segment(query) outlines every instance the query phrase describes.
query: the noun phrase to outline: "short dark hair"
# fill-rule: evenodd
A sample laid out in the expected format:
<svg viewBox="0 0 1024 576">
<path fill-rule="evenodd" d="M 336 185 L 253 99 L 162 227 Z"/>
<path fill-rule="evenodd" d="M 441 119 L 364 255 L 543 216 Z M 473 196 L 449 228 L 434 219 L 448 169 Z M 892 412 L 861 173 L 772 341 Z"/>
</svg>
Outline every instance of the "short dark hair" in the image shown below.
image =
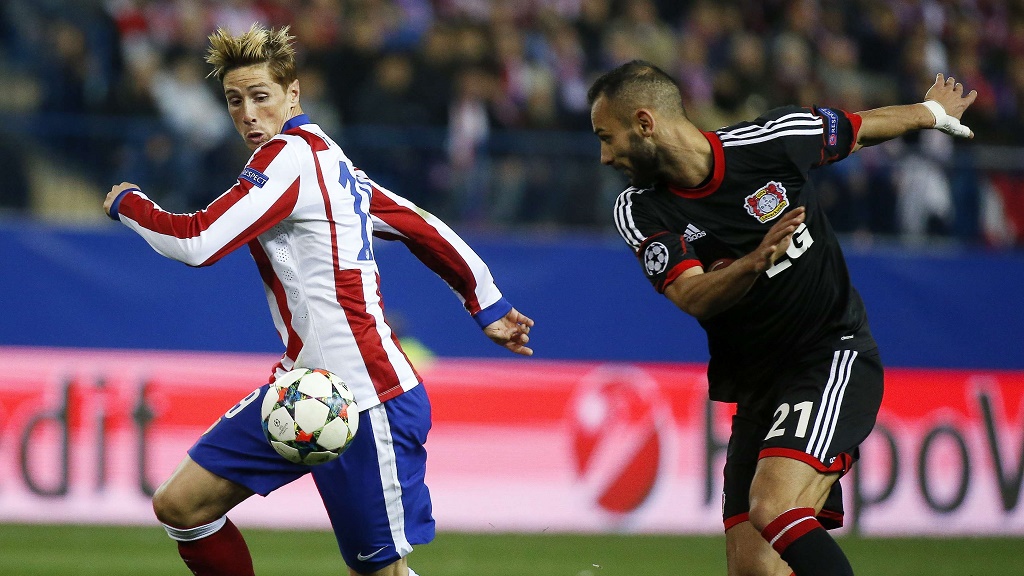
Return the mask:
<svg viewBox="0 0 1024 576">
<path fill-rule="evenodd" d="M 642 60 L 632 60 L 605 73 L 595 80 L 587 93 L 588 103 L 592 107 L 596 100 L 602 96 L 618 105 L 625 105 L 632 108 L 653 107 L 665 112 L 676 112 L 686 116 L 679 87 L 672 77 L 652 63 Z"/>
</svg>

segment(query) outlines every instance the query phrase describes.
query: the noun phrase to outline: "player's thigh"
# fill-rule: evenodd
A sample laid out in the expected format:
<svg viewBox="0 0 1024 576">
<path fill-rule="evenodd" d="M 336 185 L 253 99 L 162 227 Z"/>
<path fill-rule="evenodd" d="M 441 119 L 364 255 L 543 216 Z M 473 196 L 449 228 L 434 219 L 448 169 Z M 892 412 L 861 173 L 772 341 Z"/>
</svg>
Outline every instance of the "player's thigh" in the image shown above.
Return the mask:
<svg viewBox="0 0 1024 576">
<path fill-rule="evenodd" d="M 859 446 L 872 430 L 882 398 L 883 370 L 876 351 L 836 350 L 804 364 L 800 370 L 787 376 L 773 402 L 756 408 L 755 420 L 770 422 L 758 455 L 759 462 L 751 487 L 751 504 L 765 514 L 784 511 L 791 507 L 821 507 L 832 492 L 837 479 L 847 472 L 859 456 Z"/>
<path fill-rule="evenodd" d="M 767 418 L 771 421 L 758 458 L 777 456 L 801 461 L 823 473 L 846 473 L 858 457 L 860 445 L 873 428 L 882 398 L 883 384 L 882 366 L 876 352 L 860 352 L 849 350 L 837 350 L 830 356 L 822 356 L 804 365 L 799 372 L 789 375 L 780 386 L 773 403 L 762 406 L 759 418 Z"/>
<path fill-rule="evenodd" d="M 726 531 L 726 548 L 728 576 L 789 576 L 792 572 L 788 565 L 748 521 L 744 521 L 733 526 Z"/>
<path fill-rule="evenodd" d="M 342 555 L 348 566 L 361 574 L 371 574 L 385 569 L 410 553 L 414 545 L 429 543 L 435 537 L 429 492 L 425 483 L 426 457 L 425 443 L 430 426 L 430 406 L 423 386 L 418 386 L 393 399 L 361 412 L 358 432 L 350 446 L 340 458 L 316 467 L 313 475 L 332 523 Z"/>
<path fill-rule="evenodd" d="M 269 386 L 264 385 L 248 394 L 232 407 L 196 441 L 179 467 L 160 488 L 154 498 L 154 507 L 159 515 L 190 518 L 189 525 L 215 520 L 253 493 L 265 495 L 309 472 L 310 467 L 289 462 L 279 455 L 268 442 L 263 432 L 260 400 Z"/>
<path fill-rule="evenodd" d="M 183 528 L 203 525 L 222 517 L 232 508 L 253 494 L 248 488 L 214 474 L 195 463 L 190 457 L 186 456 L 169 478 L 156 491 L 153 498 L 154 511 L 161 522 L 173 526 Z"/>
</svg>

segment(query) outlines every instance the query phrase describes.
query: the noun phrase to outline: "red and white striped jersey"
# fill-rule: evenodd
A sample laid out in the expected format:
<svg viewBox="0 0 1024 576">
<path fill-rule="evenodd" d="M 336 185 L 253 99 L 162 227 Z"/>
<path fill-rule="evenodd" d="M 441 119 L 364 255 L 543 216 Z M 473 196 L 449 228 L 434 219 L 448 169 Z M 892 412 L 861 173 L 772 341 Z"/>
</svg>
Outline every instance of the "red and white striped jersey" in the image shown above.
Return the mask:
<svg viewBox="0 0 1024 576">
<path fill-rule="evenodd" d="M 256 150 L 234 185 L 203 210 L 189 214 L 168 213 L 136 189 L 127 190 L 112 204 L 111 215 L 137 232 L 160 254 L 196 267 L 210 265 L 238 247 L 247 244 L 261 274 L 273 319 L 286 350 L 273 378 L 295 367 L 325 368 L 339 375 L 352 388 L 361 411 L 418 386 L 420 379 L 384 318 L 378 271 L 373 252 L 372 235 L 403 241 L 420 260 L 443 278 L 482 327 L 502 317 L 512 308 L 498 290 L 486 265 L 462 239 L 439 219 L 374 183 L 366 174 L 354 167 L 341 148 L 303 114 L 286 123 L 281 133 Z"/>
</svg>

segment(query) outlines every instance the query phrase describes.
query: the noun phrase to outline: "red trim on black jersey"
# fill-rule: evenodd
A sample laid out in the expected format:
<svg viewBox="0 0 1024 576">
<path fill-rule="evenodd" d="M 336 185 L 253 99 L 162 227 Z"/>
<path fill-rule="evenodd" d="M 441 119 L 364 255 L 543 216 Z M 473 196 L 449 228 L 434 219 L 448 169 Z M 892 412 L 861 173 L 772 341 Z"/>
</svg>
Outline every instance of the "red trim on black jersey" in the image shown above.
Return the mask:
<svg viewBox="0 0 1024 576">
<path fill-rule="evenodd" d="M 781 457 L 793 459 L 806 463 L 822 473 L 831 473 L 838 472 L 842 474 L 848 472 L 853 463 L 853 459 L 851 455 L 847 453 L 839 453 L 831 465 L 827 465 L 811 455 L 799 450 L 781 447 L 774 447 L 761 450 L 757 459 L 768 457 Z"/>
<path fill-rule="evenodd" d="M 857 144 L 859 131 L 862 125 L 863 120 L 860 114 L 843 111 L 847 118 L 850 122 L 852 127 L 852 138 L 849 153 L 852 153 L 853 149 Z"/>
<path fill-rule="evenodd" d="M 678 188 L 669 186 L 669 190 L 675 194 L 685 198 L 695 199 L 704 197 L 709 195 L 717 190 L 723 181 L 725 172 L 725 162 L 724 149 L 717 134 L 713 132 L 702 132 L 711 146 L 713 155 L 713 162 L 712 173 L 710 179 L 700 186 L 695 188 Z"/>
<path fill-rule="evenodd" d="M 695 259 L 681 261 L 666 273 L 664 281 L 659 292 L 664 293 L 664 291 L 674 281 L 687 270 L 696 266 L 701 266 L 700 261 Z"/>
</svg>

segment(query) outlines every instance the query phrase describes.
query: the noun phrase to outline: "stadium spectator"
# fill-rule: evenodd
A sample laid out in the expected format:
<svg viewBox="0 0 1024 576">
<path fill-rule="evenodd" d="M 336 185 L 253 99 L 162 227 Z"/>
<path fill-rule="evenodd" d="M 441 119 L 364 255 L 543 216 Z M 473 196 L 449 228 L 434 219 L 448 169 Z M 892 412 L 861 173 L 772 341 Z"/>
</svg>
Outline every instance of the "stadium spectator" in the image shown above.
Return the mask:
<svg viewBox="0 0 1024 576">
<path fill-rule="evenodd" d="M 786 102 L 840 105 L 860 97 L 867 108 L 883 103 L 913 101 L 935 71 L 946 70 L 980 88 L 990 100 L 976 105 L 978 144 L 1024 146 L 1024 130 L 1017 129 L 1023 86 L 1016 69 L 1024 58 L 1024 10 L 1013 2 L 903 2 L 896 0 L 695 0 L 686 3 L 663 0 L 539 0 L 534 2 L 463 0 L 242 0 L 207 2 L 172 0 L 52 1 L 8 0 L 0 5 L 0 64 L 31 75 L 42 90 L 45 110 L 69 112 L 61 123 L 37 123 L 25 136 L 77 158 L 94 151 L 105 157 L 83 159 L 78 169 L 92 169 L 95 180 L 123 165 L 118 157 L 107 159 L 105 150 L 124 150 L 140 141 L 138 136 L 93 133 L 85 136 L 112 144 L 86 151 L 58 128 L 71 121 L 82 134 L 98 123 L 87 119 L 97 112 L 125 116 L 136 112 L 112 87 L 140 85 L 148 81 L 126 79 L 144 69 L 127 63 L 135 52 L 153 51 L 161 61 L 176 51 L 199 52 L 214 25 L 237 26 L 252 18 L 278 25 L 288 23 L 303 45 L 306 68 L 319 68 L 341 123 L 346 126 L 373 122 L 354 111 L 356 93 L 368 82 L 378 61 L 397 50 L 411 55 L 414 63 L 414 89 L 420 97 L 402 106 L 427 108 L 430 119 L 422 126 L 438 131 L 433 150 L 419 150 L 433 166 L 423 197 L 425 207 L 440 210 L 450 200 L 447 174 L 462 168 L 444 163 L 443 134 L 451 121 L 449 111 L 465 65 L 501 71 L 487 110 L 496 135 L 524 128 L 575 132 L 586 119 L 578 110 L 580 89 L 600 71 L 645 55 L 686 81 L 685 97 L 697 123 L 709 129 Z M 987 166 L 966 162 L 954 180 L 955 204 L 986 189 Z M 530 138 L 510 135 L 500 163 L 485 157 L 496 152 L 481 149 L 481 166 L 495 180 L 505 159 L 528 160 Z M 166 134 L 167 128 L 143 114 L 132 124 L 136 131 Z M 559 151 L 566 165 L 585 166 L 584 151 L 572 147 Z M 972 226 L 955 225 L 952 233 L 968 241 L 984 241 Z M 977 146 L 958 146 L 957 161 Z M 380 115 L 402 115 L 406 111 L 383 108 Z M 872 223 L 864 234 L 887 234 Z M 120 50 L 110 49 L 111 38 L 120 42 Z M 598 216 L 584 225 L 602 226 Z M 565 211 L 554 217 L 568 224 Z M 79 73 L 88 68 L 88 83 Z"/>
</svg>

